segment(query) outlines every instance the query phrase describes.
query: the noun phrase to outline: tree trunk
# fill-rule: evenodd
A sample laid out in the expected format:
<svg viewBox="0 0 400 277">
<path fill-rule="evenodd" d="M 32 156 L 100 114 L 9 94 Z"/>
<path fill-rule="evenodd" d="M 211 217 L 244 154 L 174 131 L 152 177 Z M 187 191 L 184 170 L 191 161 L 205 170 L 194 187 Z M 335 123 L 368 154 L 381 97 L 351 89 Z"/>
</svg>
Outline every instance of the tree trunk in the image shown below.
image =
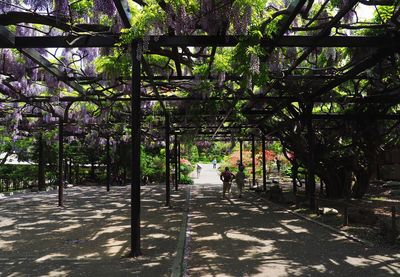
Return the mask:
<svg viewBox="0 0 400 277">
<path fill-rule="evenodd" d="M 368 170 L 364 168 L 361 168 L 355 171 L 356 178 L 356 181 L 352 189 L 352 194 L 354 198 L 358 198 L 359 199 L 363 197 L 367 191 L 369 187 L 369 177 Z"/>
<path fill-rule="evenodd" d="M 346 191 L 350 191 L 351 183 L 351 172 L 342 167 L 335 167 L 331 165 L 322 171 L 323 172 L 319 171 L 318 174 L 325 185 L 326 194 L 328 198 L 341 198 L 346 195 Z M 331 169 L 333 168 L 338 168 L 335 170 Z"/>
<path fill-rule="evenodd" d="M 297 162 L 298 161 L 293 161 L 292 163 L 292 167 L 291 169 L 292 173 L 292 177 L 293 192 L 296 196 L 297 190 L 297 186 L 298 170 L 299 166 Z"/>
</svg>

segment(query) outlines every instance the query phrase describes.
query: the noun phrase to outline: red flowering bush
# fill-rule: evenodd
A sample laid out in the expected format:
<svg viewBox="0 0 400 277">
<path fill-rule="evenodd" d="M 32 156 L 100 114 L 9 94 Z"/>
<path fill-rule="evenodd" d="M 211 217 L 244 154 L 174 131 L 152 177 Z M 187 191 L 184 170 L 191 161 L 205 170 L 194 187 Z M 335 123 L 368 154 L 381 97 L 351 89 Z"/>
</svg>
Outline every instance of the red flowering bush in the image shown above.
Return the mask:
<svg viewBox="0 0 400 277">
<path fill-rule="evenodd" d="M 191 166 L 191 164 L 189 160 L 182 158 L 180 158 L 180 164 L 183 165 L 187 165 Z"/>
<path fill-rule="evenodd" d="M 181 158 L 180 161 L 180 170 L 183 175 L 184 176 L 188 176 L 194 169 L 193 165 L 187 159 Z"/>
</svg>

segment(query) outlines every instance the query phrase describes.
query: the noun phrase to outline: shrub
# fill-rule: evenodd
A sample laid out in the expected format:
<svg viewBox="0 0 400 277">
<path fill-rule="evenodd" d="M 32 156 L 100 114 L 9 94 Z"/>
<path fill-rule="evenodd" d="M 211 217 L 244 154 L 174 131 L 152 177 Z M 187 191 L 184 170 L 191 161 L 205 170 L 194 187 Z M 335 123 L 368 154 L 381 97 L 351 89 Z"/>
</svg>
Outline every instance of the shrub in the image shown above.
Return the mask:
<svg viewBox="0 0 400 277">
<path fill-rule="evenodd" d="M 184 175 L 182 177 L 181 175 L 180 183 L 183 184 L 189 184 L 189 185 L 193 184 L 193 180 L 188 176 Z"/>
<path fill-rule="evenodd" d="M 188 160 L 184 159 L 180 159 L 180 171 L 182 175 L 186 176 L 190 174 L 194 169 L 194 167 Z"/>
</svg>

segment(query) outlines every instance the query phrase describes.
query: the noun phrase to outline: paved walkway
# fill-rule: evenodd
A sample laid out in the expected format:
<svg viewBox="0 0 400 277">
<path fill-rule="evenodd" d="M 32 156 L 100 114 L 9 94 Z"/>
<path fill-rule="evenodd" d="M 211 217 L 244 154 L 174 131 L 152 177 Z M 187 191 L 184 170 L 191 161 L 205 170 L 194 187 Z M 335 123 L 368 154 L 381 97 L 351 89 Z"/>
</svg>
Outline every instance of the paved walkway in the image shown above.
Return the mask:
<svg viewBox="0 0 400 277">
<path fill-rule="evenodd" d="M 353 242 L 320 226 L 297 217 L 259 198 L 252 192 L 245 193 L 244 198 L 240 199 L 233 197 L 229 200 L 220 199 L 222 186 L 216 171 L 212 169 L 212 165 L 202 165 L 203 168 L 199 179 L 195 179 L 195 184 L 191 189 L 191 195 L 188 233 L 189 237 L 186 251 L 187 261 L 186 276 L 328 276 L 400 276 L 400 253 L 391 250 L 375 248 L 368 249 L 359 243 Z"/>
<path fill-rule="evenodd" d="M 185 202 L 185 190 L 181 189 L 178 193 L 174 192 L 172 196 L 173 209 L 166 208 L 164 204 L 165 193 L 164 186 L 151 186 L 142 187 L 142 215 L 141 227 L 143 256 L 137 259 L 121 258 L 129 252 L 130 242 L 130 187 L 112 187 L 110 193 L 106 192 L 104 187 L 76 187 L 65 190 L 65 208 L 57 207 L 57 191 L 19 195 L 0 199 L 0 276 L 150 276 L 169 276 L 174 259 L 182 221 L 182 212 Z"/>
<path fill-rule="evenodd" d="M 66 190 L 66 208 L 57 208 L 57 191 L 8 197 L 0 200 L 0 276 L 169 276 L 172 266 L 176 264 L 176 251 L 179 241 L 186 196 L 185 189 L 172 194 L 173 209 L 164 207 L 164 186 L 147 186 L 142 188 L 142 247 L 144 256 L 137 259 L 120 258 L 129 250 L 130 222 L 130 187 L 113 187 L 108 194 L 100 187 L 77 187 Z M 186 229 L 189 236 L 185 250 L 185 275 L 190 276 L 372 276 L 400 276 L 400 253 L 384 249 L 367 249 L 362 245 L 348 240 L 322 227 L 295 217 L 257 197 L 253 192 L 247 192 L 241 200 L 233 197 L 229 200 L 221 200 L 221 183 L 216 172 L 211 165 L 204 165 L 200 177 L 191 188 L 191 195 L 189 203 L 189 222 Z"/>
</svg>

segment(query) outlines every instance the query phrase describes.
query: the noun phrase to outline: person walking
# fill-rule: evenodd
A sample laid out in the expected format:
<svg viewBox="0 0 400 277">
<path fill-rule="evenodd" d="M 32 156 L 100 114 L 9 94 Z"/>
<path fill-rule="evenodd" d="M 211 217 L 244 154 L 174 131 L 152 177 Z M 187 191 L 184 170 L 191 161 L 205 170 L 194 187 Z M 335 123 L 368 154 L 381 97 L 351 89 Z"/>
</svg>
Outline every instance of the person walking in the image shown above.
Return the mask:
<svg viewBox="0 0 400 277">
<path fill-rule="evenodd" d="M 228 167 L 225 167 L 225 171 L 221 173 L 220 178 L 223 183 L 223 196 L 222 196 L 224 199 L 227 191 L 229 193 L 231 187 L 231 183 L 234 178 L 235 178 L 234 174 L 230 172 Z"/>
<path fill-rule="evenodd" d="M 244 166 L 242 165 L 239 166 L 239 171 L 236 175 L 235 178 L 237 186 L 239 191 L 239 195 L 238 198 L 241 198 L 242 196 L 243 189 L 246 176 L 245 177 L 244 170 Z"/>
<path fill-rule="evenodd" d="M 281 162 L 277 157 L 276 160 L 276 166 L 278 174 L 280 174 L 281 166 Z"/>
<path fill-rule="evenodd" d="M 212 160 L 213 169 L 216 169 L 217 161 L 215 158 Z"/>
<path fill-rule="evenodd" d="M 197 177 L 198 178 L 199 178 L 202 167 L 198 164 L 196 165 Z"/>
</svg>

